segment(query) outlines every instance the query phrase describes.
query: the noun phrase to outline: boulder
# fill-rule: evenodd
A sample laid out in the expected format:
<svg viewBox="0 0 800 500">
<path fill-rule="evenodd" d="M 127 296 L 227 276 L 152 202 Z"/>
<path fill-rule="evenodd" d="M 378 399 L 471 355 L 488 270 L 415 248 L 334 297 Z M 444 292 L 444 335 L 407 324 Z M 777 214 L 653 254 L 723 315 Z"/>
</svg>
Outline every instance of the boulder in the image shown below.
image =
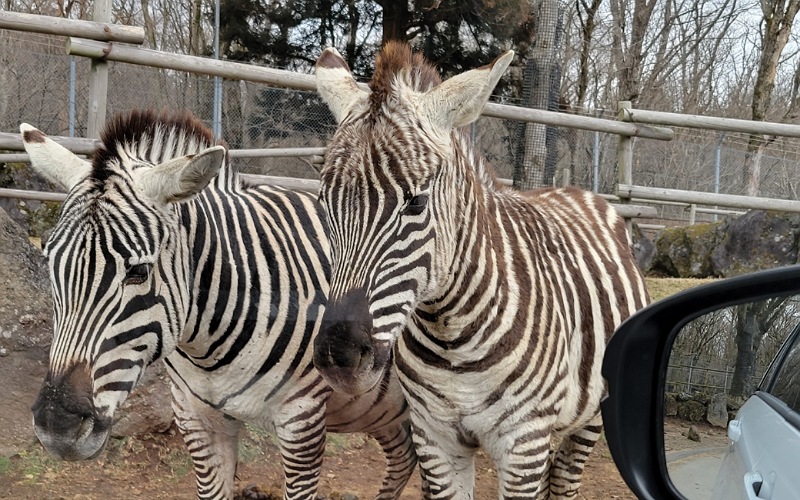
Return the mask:
<svg viewBox="0 0 800 500">
<path fill-rule="evenodd" d="M 711 396 L 707 408 L 706 420 L 711 424 L 718 427 L 726 428 L 728 423 L 727 397 L 725 393 L 718 393 Z"/>
<path fill-rule="evenodd" d="M 664 411 L 666 416 L 673 417 L 677 415 L 678 409 L 678 401 L 675 394 L 666 393 L 664 397 Z"/>
<path fill-rule="evenodd" d="M 4 210 L 0 209 L 0 348 L 15 350 L 46 347 L 50 343 L 52 336 L 52 300 L 48 271 L 41 252 L 29 242 L 27 233 L 16 223 L 12 220 Z"/>
<path fill-rule="evenodd" d="M 659 233 L 655 241 L 655 252 L 650 267 L 651 272 L 673 277 L 690 278 L 707 278 L 715 275 L 711 257 L 712 252 L 722 238 L 726 224 L 720 223 L 700 224 L 689 226 L 668 228 Z"/>
<path fill-rule="evenodd" d="M 712 253 L 711 258 L 716 274 L 722 277 L 728 277 L 759 270 L 795 264 L 798 262 L 798 240 L 800 236 L 800 214 L 794 214 L 757 210 L 752 210 L 728 223 L 724 236 Z"/>
<path fill-rule="evenodd" d="M 634 223 L 632 233 L 633 251 L 638 267 L 644 272 L 648 272 L 652 264 L 653 258 L 655 254 L 655 246 L 653 242 L 649 240 L 639 227 L 639 226 Z"/>
<path fill-rule="evenodd" d="M 688 430 L 686 435 L 688 439 L 696 442 L 700 442 L 702 440 L 701 439 L 696 427 L 693 425 L 691 425 Z"/>
<path fill-rule="evenodd" d="M 678 403 L 678 407 L 677 414 L 678 418 L 691 422 L 698 422 L 702 421 L 706 413 L 706 408 L 702 403 L 692 400 L 691 400 Z"/>
</svg>

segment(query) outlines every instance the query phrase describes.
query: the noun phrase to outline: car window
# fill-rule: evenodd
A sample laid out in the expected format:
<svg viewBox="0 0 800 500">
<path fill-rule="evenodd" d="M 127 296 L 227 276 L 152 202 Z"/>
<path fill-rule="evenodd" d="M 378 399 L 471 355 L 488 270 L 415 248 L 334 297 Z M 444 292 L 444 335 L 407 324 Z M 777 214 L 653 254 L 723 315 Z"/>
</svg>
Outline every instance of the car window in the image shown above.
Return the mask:
<svg viewBox="0 0 800 500">
<path fill-rule="evenodd" d="M 768 392 L 781 400 L 794 411 L 800 412 L 800 335 L 796 335 L 792 341 L 792 345 L 790 345 L 781 365 L 777 369 L 777 374 Z"/>
</svg>

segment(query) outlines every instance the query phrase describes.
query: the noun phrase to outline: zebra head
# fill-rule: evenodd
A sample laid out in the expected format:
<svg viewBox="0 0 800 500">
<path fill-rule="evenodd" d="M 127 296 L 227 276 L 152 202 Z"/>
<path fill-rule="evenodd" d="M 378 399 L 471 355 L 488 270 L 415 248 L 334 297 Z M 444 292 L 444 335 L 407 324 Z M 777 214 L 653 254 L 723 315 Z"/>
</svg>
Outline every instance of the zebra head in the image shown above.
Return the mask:
<svg viewBox="0 0 800 500">
<path fill-rule="evenodd" d="M 218 171 L 226 156 L 223 146 L 215 146 L 210 134 L 203 135 L 173 119 L 156 120 L 152 114 L 134 113 L 127 117 L 118 117 L 103 136 L 102 146 L 95 152 L 92 163 L 86 162 L 26 123 L 19 127 L 34 169 L 68 191 L 57 222 L 43 249 L 49 267 L 54 303 L 54 332 L 47 375 L 33 408 L 35 434 L 50 452 L 65 459 L 86 459 L 100 453 L 107 442 L 114 413 L 140 379 L 147 365 L 173 351 L 184 326 L 189 300 L 187 276 L 189 264 L 178 249 L 185 238 L 180 229 L 178 213 L 173 204 L 197 194 Z"/>
<path fill-rule="evenodd" d="M 458 258 L 456 233 L 463 230 L 454 209 L 466 190 L 453 165 L 466 153 L 455 144 L 459 141 L 456 129 L 477 119 L 490 95 L 514 55 L 509 51 L 487 66 L 460 74 L 442 83 L 436 70 L 405 44 L 388 43 L 378 56 L 369 92 L 359 88 L 346 63 L 334 48 L 325 49 L 316 64 L 318 90 L 340 124 L 326 151 L 324 168 L 321 173 L 320 200 L 327 213 L 331 236 L 333 266 L 329 301 L 319 335 L 315 338 L 315 366 L 336 390 L 357 395 L 373 388 L 390 362 L 392 348 L 412 314 L 423 302 L 436 301 L 450 277 L 453 261 Z"/>
</svg>

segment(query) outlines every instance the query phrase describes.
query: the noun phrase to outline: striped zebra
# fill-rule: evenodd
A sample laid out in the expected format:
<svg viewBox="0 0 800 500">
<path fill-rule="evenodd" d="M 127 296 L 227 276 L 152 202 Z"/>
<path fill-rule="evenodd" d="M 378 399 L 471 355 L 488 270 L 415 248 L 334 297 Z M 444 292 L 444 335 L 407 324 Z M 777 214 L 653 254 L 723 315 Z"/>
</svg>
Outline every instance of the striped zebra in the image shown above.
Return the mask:
<svg viewBox="0 0 800 500">
<path fill-rule="evenodd" d="M 491 92 L 514 55 L 509 51 L 487 66 L 460 74 L 442 83 L 435 69 L 405 44 L 390 43 L 380 52 L 368 91 L 358 87 L 342 57 L 333 49 L 325 49 L 316 64 L 318 90 L 339 122 L 321 172 L 320 196 L 330 227 L 332 266 L 330 299 L 315 346 L 314 363 L 335 389 L 358 395 L 374 388 L 393 360 L 411 410 L 413 437 L 422 472 L 425 499 L 472 499 L 475 450 L 482 446 L 496 463 L 500 498 L 575 498 L 584 465 L 602 430 L 599 403 L 605 388 L 600 371 L 605 344 L 615 327 L 649 299 L 629 246 L 624 223 L 603 199 L 574 188 L 518 192 L 499 184 L 489 165 L 471 147 L 468 137 L 456 129 L 477 119 Z"/>
<path fill-rule="evenodd" d="M 315 498 L 327 431 L 368 433 L 381 444 L 389 465 L 377 498 L 397 499 L 416 465 L 405 402 L 397 379 L 389 372 L 372 392 L 359 397 L 334 393 L 313 368 L 311 342 L 317 333 L 326 302 L 330 269 L 326 228 L 313 195 L 264 186 L 241 185 L 233 168 L 225 161 L 226 153 L 203 124 L 186 113 L 161 114 L 145 111 L 114 118 L 89 164 L 27 124 L 21 126 L 25 146 L 36 170 L 69 191 L 44 252 L 50 271 L 54 301 L 54 332 L 48 373 L 33 408 L 35 433 L 49 451 L 65 459 L 87 459 L 100 453 L 106 444 L 114 415 L 151 363 L 163 359 L 172 382 L 173 410 L 195 466 L 198 497 L 204 499 L 233 498 L 239 432 L 246 421 L 276 433 L 284 466 L 286 499 Z"/>
</svg>

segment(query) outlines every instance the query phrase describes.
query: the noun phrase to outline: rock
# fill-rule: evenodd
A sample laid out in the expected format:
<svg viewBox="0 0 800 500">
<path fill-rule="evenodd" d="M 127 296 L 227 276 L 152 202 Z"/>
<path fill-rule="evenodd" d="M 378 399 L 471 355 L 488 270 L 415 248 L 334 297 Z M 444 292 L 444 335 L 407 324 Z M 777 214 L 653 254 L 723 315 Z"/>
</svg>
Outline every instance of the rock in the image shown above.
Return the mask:
<svg viewBox="0 0 800 500">
<path fill-rule="evenodd" d="M 330 499 L 328 500 L 358 500 L 357 496 L 351 493 L 332 492 L 328 498 Z"/>
<path fill-rule="evenodd" d="M 728 277 L 758 270 L 790 265 L 798 263 L 798 238 L 800 238 L 800 214 L 752 210 L 738 218 L 730 221 L 720 244 L 715 248 L 711 256 L 714 268 L 719 276 Z"/>
<path fill-rule="evenodd" d="M 711 424 L 718 427 L 726 428 L 728 423 L 727 397 L 725 393 L 718 393 L 711 396 L 707 409 L 706 420 Z"/>
<path fill-rule="evenodd" d="M 47 267 L 40 251 L 29 242 L 27 233 L 6 214 L 5 210 L 0 209 L 0 335 L 4 340 L 4 347 L 10 350 L 22 350 L 49 345 L 52 335 L 52 303 L 50 283 Z"/>
<path fill-rule="evenodd" d="M 688 439 L 696 442 L 700 442 L 701 440 L 700 436 L 697 431 L 696 427 L 692 424 L 687 432 L 687 437 Z"/>
<path fill-rule="evenodd" d="M 263 488 L 253 483 L 250 483 L 242 489 L 241 493 L 236 493 L 233 500 L 282 500 L 284 497 L 280 487 L 275 487 Z"/>
<path fill-rule="evenodd" d="M 665 415 L 673 417 L 677 415 L 678 409 L 678 402 L 675 394 L 666 393 L 664 397 L 664 407 Z"/>
<path fill-rule="evenodd" d="M 715 275 L 711 257 L 712 252 L 720 242 L 726 223 L 713 223 L 681 227 L 673 227 L 665 229 L 658 235 L 655 241 L 655 252 L 649 269 L 652 273 L 681 278 L 707 278 Z"/>
<path fill-rule="evenodd" d="M 170 427 L 174 418 L 171 406 L 171 394 L 169 378 L 162 363 L 158 362 L 148 367 L 142 380 L 117 411 L 111 433 L 113 437 L 133 436 L 147 434 L 166 432 Z"/>
<path fill-rule="evenodd" d="M 638 266 L 643 272 L 647 272 L 650 269 L 655 252 L 655 244 L 647 238 L 638 226 L 634 222 L 633 226 L 632 237 L 634 255 Z"/>
<path fill-rule="evenodd" d="M 706 409 L 703 404 L 693 400 L 690 400 L 678 403 L 677 417 L 690 422 L 701 422 L 706 413 Z"/>
</svg>

